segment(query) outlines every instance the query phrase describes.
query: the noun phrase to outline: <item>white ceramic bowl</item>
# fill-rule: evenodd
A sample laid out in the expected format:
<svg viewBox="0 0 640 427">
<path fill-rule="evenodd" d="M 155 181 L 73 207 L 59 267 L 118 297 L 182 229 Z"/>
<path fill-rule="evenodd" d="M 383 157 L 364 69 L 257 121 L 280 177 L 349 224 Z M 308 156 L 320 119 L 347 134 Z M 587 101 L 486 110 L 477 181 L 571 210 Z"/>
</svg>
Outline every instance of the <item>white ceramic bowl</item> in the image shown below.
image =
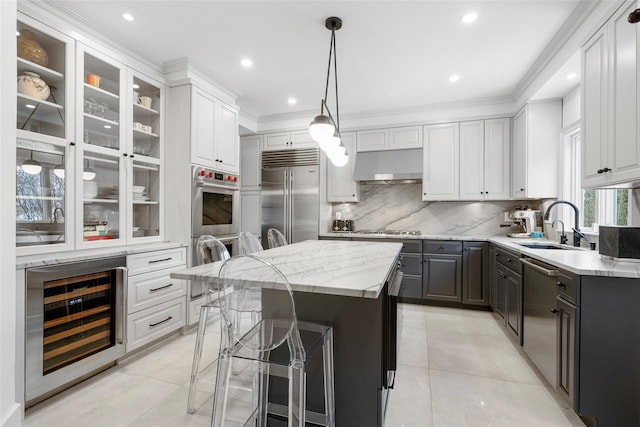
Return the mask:
<svg viewBox="0 0 640 427">
<path fill-rule="evenodd" d="M 97 182 L 93 181 L 84 181 L 84 198 L 87 199 L 92 199 L 96 197 L 98 193 L 98 189 Z"/>
<path fill-rule="evenodd" d="M 145 190 L 145 186 L 132 186 L 132 189 L 134 193 L 143 193 Z"/>
<path fill-rule="evenodd" d="M 37 99 L 44 100 L 48 98 L 50 94 L 50 87 L 36 73 L 25 71 L 22 75 L 18 76 L 17 85 L 18 92 L 19 92 Z"/>
</svg>

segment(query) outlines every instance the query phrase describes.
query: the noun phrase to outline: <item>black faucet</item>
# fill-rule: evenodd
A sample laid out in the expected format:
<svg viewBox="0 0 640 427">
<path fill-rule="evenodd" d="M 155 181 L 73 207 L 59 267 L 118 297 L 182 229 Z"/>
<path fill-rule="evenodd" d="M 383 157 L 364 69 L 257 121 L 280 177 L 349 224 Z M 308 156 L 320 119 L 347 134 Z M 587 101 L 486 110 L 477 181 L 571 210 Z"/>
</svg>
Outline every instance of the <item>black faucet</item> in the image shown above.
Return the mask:
<svg viewBox="0 0 640 427">
<path fill-rule="evenodd" d="M 554 227 L 557 222 L 559 222 L 561 225 L 561 229 L 560 244 L 566 244 L 568 240 L 567 235 L 566 237 L 564 226 L 564 222 L 561 220 L 557 219 L 555 220 L 554 220 L 552 224 L 552 228 Z"/>
<path fill-rule="evenodd" d="M 544 220 L 549 220 L 550 216 L 550 212 L 552 207 L 558 204 L 566 204 L 572 207 L 574 211 L 574 227 L 572 228 L 573 232 L 573 247 L 580 247 L 580 239 L 586 237 L 579 231 L 579 210 L 577 206 L 570 202 L 561 200 L 553 202 L 548 208 L 544 216 Z"/>
</svg>

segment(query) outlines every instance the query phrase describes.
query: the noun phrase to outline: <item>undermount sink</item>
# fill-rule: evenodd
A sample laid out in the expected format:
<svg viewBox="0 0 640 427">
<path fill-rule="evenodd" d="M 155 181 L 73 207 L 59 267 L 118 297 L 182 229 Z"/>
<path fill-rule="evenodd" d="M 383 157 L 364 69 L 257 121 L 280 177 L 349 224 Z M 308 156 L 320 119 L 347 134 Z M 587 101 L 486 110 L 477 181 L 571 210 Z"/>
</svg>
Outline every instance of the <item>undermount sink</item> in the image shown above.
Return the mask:
<svg viewBox="0 0 640 427">
<path fill-rule="evenodd" d="M 570 250 L 575 250 L 578 248 L 556 244 L 533 243 L 517 243 L 521 246 L 532 249 L 549 249 Z"/>
</svg>

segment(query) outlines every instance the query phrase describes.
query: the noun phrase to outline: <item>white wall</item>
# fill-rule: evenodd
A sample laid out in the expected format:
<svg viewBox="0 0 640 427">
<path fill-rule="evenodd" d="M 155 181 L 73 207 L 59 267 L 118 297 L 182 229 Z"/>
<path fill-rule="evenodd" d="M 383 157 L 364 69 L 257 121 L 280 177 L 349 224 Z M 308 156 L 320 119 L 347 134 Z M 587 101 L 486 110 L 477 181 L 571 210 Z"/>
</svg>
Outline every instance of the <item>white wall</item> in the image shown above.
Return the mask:
<svg viewBox="0 0 640 427">
<path fill-rule="evenodd" d="M 0 210 L 0 288 L 0 426 L 5 427 L 21 426 L 23 409 L 20 404 L 21 399 L 17 397 L 16 376 L 22 365 L 16 363 L 16 350 L 22 341 L 16 328 L 16 317 L 19 313 L 17 308 L 19 299 L 16 294 L 15 261 L 15 149 L 16 135 L 15 128 L 16 106 L 16 85 L 0 84 L 0 141 L 2 145 L 2 154 L 0 158 L 0 200 L 5 201 Z M 0 7 L 0 78 L 1 82 L 15 81 L 17 75 L 16 62 L 16 2 L 11 0 L 0 0 Z"/>
<path fill-rule="evenodd" d="M 562 127 L 565 128 L 570 125 L 580 120 L 581 109 L 580 106 L 580 87 L 578 86 L 573 90 L 565 95 L 563 99 L 563 112 Z"/>
</svg>

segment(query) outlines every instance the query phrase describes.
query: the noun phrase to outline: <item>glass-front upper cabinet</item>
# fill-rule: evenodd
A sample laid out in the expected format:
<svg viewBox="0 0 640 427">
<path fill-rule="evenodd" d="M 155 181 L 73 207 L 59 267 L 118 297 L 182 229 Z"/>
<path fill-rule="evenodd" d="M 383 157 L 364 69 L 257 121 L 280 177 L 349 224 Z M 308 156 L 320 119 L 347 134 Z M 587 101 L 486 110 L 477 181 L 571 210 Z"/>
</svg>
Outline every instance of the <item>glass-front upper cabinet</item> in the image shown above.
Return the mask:
<svg viewBox="0 0 640 427">
<path fill-rule="evenodd" d="M 132 115 L 131 136 L 132 146 L 131 150 L 134 154 L 149 157 L 160 160 L 162 149 L 161 139 L 164 127 L 163 116 L 161 113 L 164 108 L 164 85 L 146 76 L 139 74 L 130 69 L 128 79 L 131 83 L 131 99 Z"/>
<path fill-rule="evenodd" d="M 51 252 L 69 249 L 73 244 L 73 207 L 73 192 L 70 185 L 73 181 L 73 167 L 68 167 L 72 162 L 71 147 L 67 148 L 53 144 L 19 138 L 17 141 L 16 172 L 16 243 L 18 255 L 24 255 L 32 253 Z"/>
<path fill-rule="evenodd" d="M 125 223 L 120 219 L 124 217 L 123 203 L 125 196 L 121 193 L 124 187 L 123 157 L 105 148 L 97 150 L 84 150 L 80 165 L 77 165 L 78 175 L 77 182 L 81 182 L 80 187 L 82 204 L 78 203 L 78 211 L 80 234 L 78 240 L 80 246 L 102 245 L 108 242 L 121 243 L 125 236 L 122 229 Z"/>
<path fill-rule="evenodd" d="M 73 99 L 73 55 L 74 43 L 72 39 L 20 13 L 17 25 L 17 124 L 18 136 L 29 139 L 58 139 L 67 140 L 73 137 L 73 115 L 72 111 Z"/>
</svg>

